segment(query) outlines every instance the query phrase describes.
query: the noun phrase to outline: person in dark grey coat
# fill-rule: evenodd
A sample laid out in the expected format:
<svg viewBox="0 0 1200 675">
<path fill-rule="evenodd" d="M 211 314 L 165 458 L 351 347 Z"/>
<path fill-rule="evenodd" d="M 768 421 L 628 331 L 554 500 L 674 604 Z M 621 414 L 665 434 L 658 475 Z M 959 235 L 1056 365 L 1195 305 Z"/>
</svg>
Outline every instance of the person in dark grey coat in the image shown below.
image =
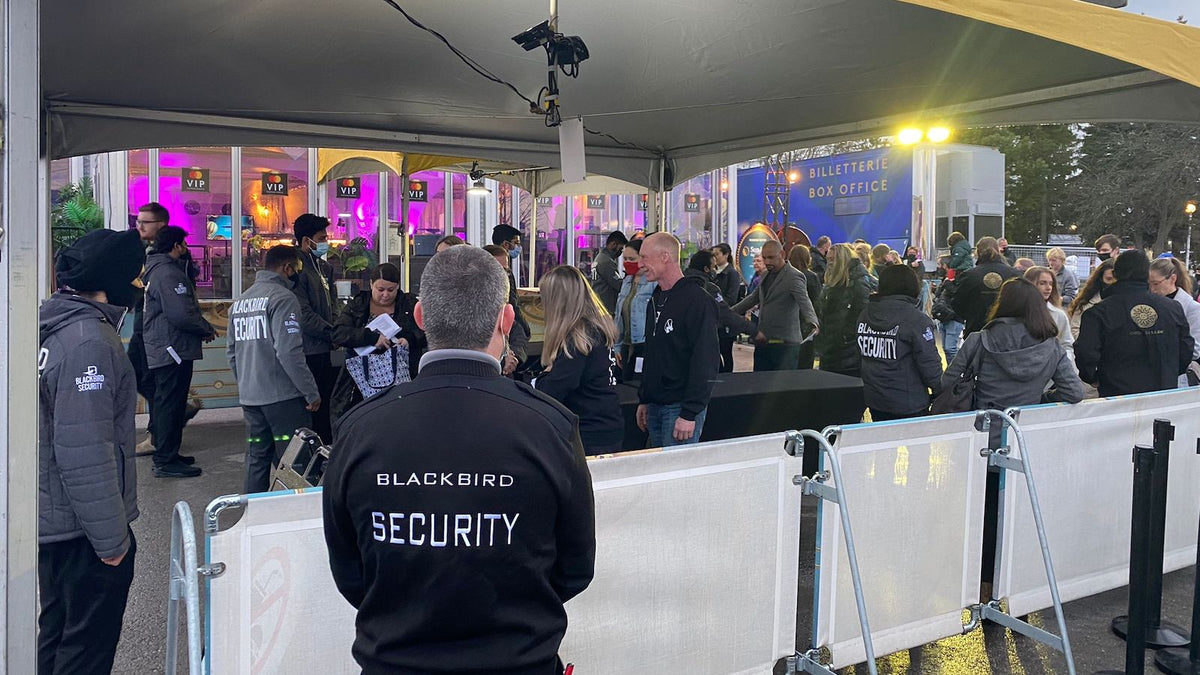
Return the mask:
<svg viewBox="0 0 1200 675">
<path fill-rule="evenodd" d="M 157 233 L 154 251 L 148 258 L 144 275 L 145 285 L 144 341 L 147 361 L 155 381 L 154 396 L 150 403 L 152 436 L 154 447 L 154 476 L 159 477 L 192 477 L 200 475 L 201 470 L 193 465 L 194 459 L 180 454 L 181 445 L 194 362 L 203 358 L 203 343 L 215 339 L 215 330 L 202 316 L 193 283 L 187 272 L 188 252 L 186 241 L 187 232 L 180 227 L 166 226 Z"/>
<path fill-rule="evenodd" d="M 129 523 L 138 517 L 135 447 L 136 376 L 117 331 L 136 290 L 131 285 L 141 269 L 146 254 L 136 232 L 95 231 L 85 235 L 59 254 L 56 273 L 59 289 L 40 309 L 38 493 L 38 584 L 40 603 L 38 646 L 38 673 L 109 673 L 112 667 L 133 572 L 137 545 Z"/>
<path fill-rule="evenodd" d="M 593 266 L 591 284 L 593 289 L 610 315 L 615 315 L 617 298 L 622 286 L 623 279 L 622 268 L 619 262 L 623 249 L 627 243 L 627 239 L 621 231 L 614 231 L 608 235 L 604 249 L 598 253 Z"/>
<path fill-rule="evenodd" d="M 806 276 L 788 263 L 778 242 L 770 241 L 763 246 L 761 255 L 769 273 L 755 290 L 732 308 L 735 313 L 742 314 L 756 307 L 760 308 L 754 360 L 754 371 L 792 370 L 797 368 L 804 334 L 817 332 L 820 325 L 812 302 L 808 295 Z"/>
<path fill-rule="evenodd" d="M 331 354 L 334 347 L 332 336 L 333 328 L 332 298 L 330 290 L 333 269 L 325 259 L 330 249 L 327 230 L 330 220 L 307 212 L 297 218 L 293 226 L 294 236 L 300 251 L 302 269 L 294 279 L 294 291 L 300 303 L 304 350 L 306 361 L 320 391 L 321 406 L 313 415 L 313 429 L 326 443 L 332 439 L 330 404 L 339 369 L 332 365 Z"/>
</svg>

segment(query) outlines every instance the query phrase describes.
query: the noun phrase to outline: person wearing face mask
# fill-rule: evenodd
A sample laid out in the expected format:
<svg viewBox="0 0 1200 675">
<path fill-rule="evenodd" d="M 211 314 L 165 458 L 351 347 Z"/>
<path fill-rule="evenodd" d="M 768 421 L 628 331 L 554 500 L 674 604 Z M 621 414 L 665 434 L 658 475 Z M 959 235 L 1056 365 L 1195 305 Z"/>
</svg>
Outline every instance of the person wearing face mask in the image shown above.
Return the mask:
<svg viewBox="0 0 1200 675">
<path fill-rule="evenodd" d="M 188 394 L 190 389 L 194 362 L 203 358 L 203 344 L 216 338 L 216 330 L 203 318 L 192 279 L 188 273 L 186 231 L 176 226 L 167 226 L 158 231 L 153 254 L 148 257 L 144 275 L 145 289 L 145 318 L 144 337 L 147 360 L 155 381 L 154 397 L 150 404 L 154 445 L 154 476 L 159 477 L 194 477 L 201 474 L 201 470 L 194 466 L 194 458 L 180 454 Z"/>
<path fill-rule="evenodd" d="M 626 236 L 621 231 L 614 231 L 607 236 L 605 247 L 597 255 L 592 268 L 591 283 L 592 288 L 610 314 L 615 315 L 618 296 L 623 284 L 623 276 L 618 265 L 618 261 L 627 242 Z"/>
<path fill-rule="evenodd" d="M 330 290 L 333 269 L 325 259 L 330 247 L 327 230 L 330 220 L 307 212 L 296 219 L 293 228 L 303 267 L 293 279 L 293 290 L 301 305 L 301 321 L 306 362 L 319 388 L 322 405 L 312 414 L 312 428 L 326 442 L 331 441 L 330 399 L 339 370 L 332 365 L 333 334 L 332 296 Z"/>
<path fill-rule="evenodd" d="M 520 231 L 510 225 L 500 224 L 493 228 L 492 237 L 492 244 L 503 248 L 507 259 L 505 267 L 509 271 L 509 275 L 513 282 L 512 287 L 514 291 L 520 284 L 520 261 L 523 250 L 521 243 L 521 236 Z"/>
<path fill-rule="evenodd" d="M 1096 239 L 1094 246 L 1096 252 L 1097 264 L 1116 257 L 1120 253 L 1121 241 L 1117 235 L 1113 234 L 1105 234 Z"/>
<path fill-rule="evenodd" d="M 118 335 L 126 309 L 134 302 L 134 282 L 146 260 L 144 247 L 135 231 L 94 230 L 57 254 L 56 267 L 57 291 L 39 307 L 40 356 L 39 360 L 38 521 L 38 673 L 108 673 L 112 669 L 134 570 L 137 543 L 129 524 L 138 517 L 135 447 L 136 375 Z"/>
<path fill-rule="evenodd" d="M 384 352 L 396 345 L 406 347 L 409 361 L 398 366 L 407 369 L 408 379 L 415 374 L 426 345 L 424 333 L 417 326 L 413 317 L 416 300 L 415 296 L 400 289 L 400 271 L 394 264 L 386 263 L 375 267 L 370 274 L 370 289 L 359 293 L 347 303 L 336 320 L 333 334 L 335 342 L 347 349 L 347 358 L 356 357 L 355 348 L 374 346 L 378 352 Z M 361 392 L 351 376 L 349 369 L 343 368 L 339 375 L 332 394 L 331 415 L 335 421 L 364 399 Z M 389 338 L 367 327 L 374 320 L 385 313 L 401 328 L 396 336 Z"/>
<path fill-rule="evenodd" d="M 510 268 L 511 258 L 508 251 L 504 247 L 497 245 L 489 245 L 482 248 L 494 257 L 499 265 L 505 270 L 509 283 L 508 303 L 513 309 L 515 318 L 508 335 L 507 348 L 501 359 L 503 375 L 512 377 L 526 361 L 528 357 L 528 345 L 531 334 L 531 329 L 521 308 L 515 280 Z"/>
<path fill-rule="evenodd" d="M 627 243 L 623 249 L 622 262 L 625 276 L 616 302 L 618 311 L 614 315 L 617 329 L 622 381 L 628 382 L 640 379 L 641 368 L 640 363 L 643 357 L 646 329 L 646 308 L 654 291 L 658 286 L 657 282 L 646 281 L 644 274 L 639 265 L 641 257 L 640 252 L 643 239 L 636 239 Z"/>
<path fill-rule="evenodd" d="M 227 357 L 238 388 L 239 402 L 243 410 L 247 439 L 244 492 L 248 494 L 267 491 L 271 467 L 278 461 L 296 429 L 311 425 L 312 415 L 322 404 L 318 384 L 306 363 L 301 304 L 292 290 L 292 278 L 303 272 L 304 264 L 296 247 L 278 244 L 263 253 L 263 268 L 257 272 L 253 284 L 230 307 Z"/>
</svg>

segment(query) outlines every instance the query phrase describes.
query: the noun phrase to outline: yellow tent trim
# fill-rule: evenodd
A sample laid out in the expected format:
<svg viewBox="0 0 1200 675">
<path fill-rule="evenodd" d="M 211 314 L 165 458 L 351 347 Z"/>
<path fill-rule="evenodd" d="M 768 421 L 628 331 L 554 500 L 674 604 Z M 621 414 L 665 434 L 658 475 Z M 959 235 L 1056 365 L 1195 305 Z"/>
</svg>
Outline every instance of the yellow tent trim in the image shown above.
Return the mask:
<svg viewBox="0 0 1200 675">
<path fill-rule="evenodd" d="M 399 152 L 377 151 L 350 149 L 339 149 L 319 148 L 318 153 L 318 170 L 319 182 L 324 182 L 330 178 L 328 174 L 335 166 L 349 159 L 363 159 L 376 161 L 397 175 L 402 174 L 402 164 L 405 154 Z M 472 161 L 464 158 L 421 154 L 407 154 L 410 174 L 425 170 L 439 168 Z"/>
<path fill-rule="evenodd" d="M 1078 0 L 899 0 L 904 2 L 970 18 L 1036 35 L 1085 49 L 1133 64 L 1200 88 L 1200 28 L 1135 14 Z"/>
</svg>

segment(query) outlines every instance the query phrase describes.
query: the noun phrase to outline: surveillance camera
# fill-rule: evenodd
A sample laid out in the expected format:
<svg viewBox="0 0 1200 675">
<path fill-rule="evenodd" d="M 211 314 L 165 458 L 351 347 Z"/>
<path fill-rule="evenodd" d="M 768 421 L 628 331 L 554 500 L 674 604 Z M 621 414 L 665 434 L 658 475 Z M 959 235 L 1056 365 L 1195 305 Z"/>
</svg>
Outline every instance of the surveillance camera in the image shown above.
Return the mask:
<svg viewBox="0 0 1200 675">
<path fill-rule="evenodd" d="M 544 21 L 513 37 L 512 40 L 522 47 L 526 51 L 530 51 L 546 44 L 551 40 L 554 34 L 549 27 L 548 21 Z"/>
</svg>

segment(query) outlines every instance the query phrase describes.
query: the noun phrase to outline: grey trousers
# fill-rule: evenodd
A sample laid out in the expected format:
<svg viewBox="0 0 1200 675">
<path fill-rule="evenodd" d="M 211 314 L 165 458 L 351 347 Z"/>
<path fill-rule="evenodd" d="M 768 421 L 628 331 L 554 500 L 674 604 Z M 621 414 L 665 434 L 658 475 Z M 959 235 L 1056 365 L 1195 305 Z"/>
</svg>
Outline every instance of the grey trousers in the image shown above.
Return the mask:
<svg viewBox="0 0 1200 675">
<path fill-rule="evenodd" d="M 312 428 L 312 415 L 305 409 L 306 403 L 302 397 L 277 403 L 260 406 L 242 406 L 247 435 L 246 468 L 244 494 L 250 494 L 268 491 L 271 470 L 278 462 L 296 430 L 301 427 Z"/>
</svg>

